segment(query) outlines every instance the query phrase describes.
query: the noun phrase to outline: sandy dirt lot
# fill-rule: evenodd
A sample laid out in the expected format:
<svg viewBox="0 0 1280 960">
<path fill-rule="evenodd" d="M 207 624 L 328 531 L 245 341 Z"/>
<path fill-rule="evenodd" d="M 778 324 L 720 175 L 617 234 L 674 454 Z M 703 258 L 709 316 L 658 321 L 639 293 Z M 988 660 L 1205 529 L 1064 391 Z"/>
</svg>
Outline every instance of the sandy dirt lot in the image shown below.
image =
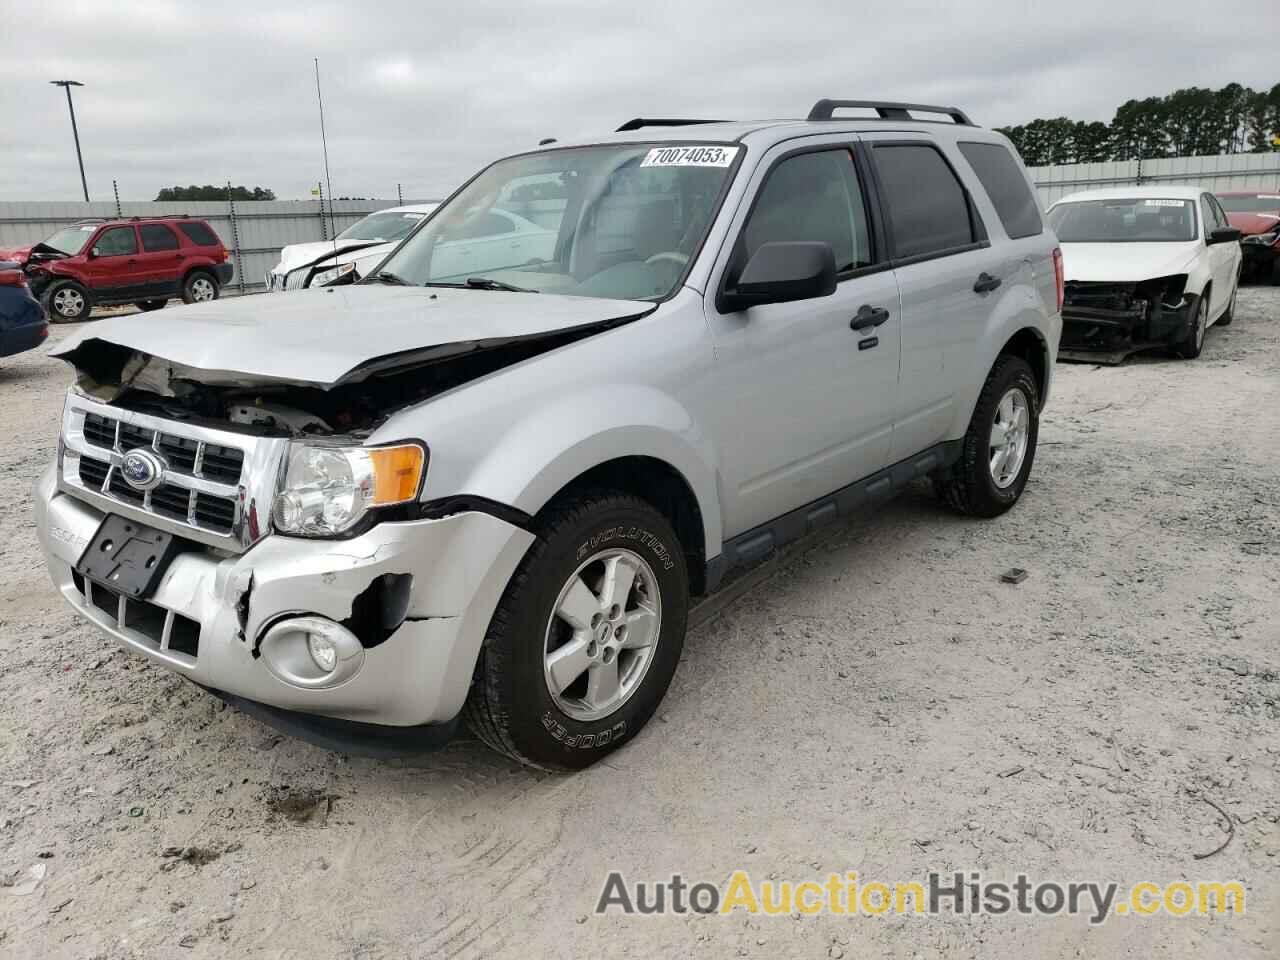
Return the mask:
<svg viewBox="0 0 1280 960">
<path fill-rule="evenodd" d="M 1245 289 L 1232 327 L 1210 329 L 1203 357 L 1191 363 L 1155 357 L 1112 368 L 1060 365 L 1031 482 L 1020 506 L 994 523 L 954 518 L 922 488 L 795 554 L 693 634 L 660 717 L 631 744 L 594 769 L 569 778 L 526 772 L 467 740 L 412 763 L 344 758 L 280 736 L 95 634 L 56 598 L 39 560 L 28 497 L 33 478 L 52 455 L 67 369 L 37 352 L 0 364 L 0 955 L 17 958 L 236 957 L 308 958 L 665 957 L 1277 957 L 1280 941 L 1280 289 Z M 1248 886 L 1247 916 L 1116 918 L 1094 927 L 1083 917 L 594 916 L 593 909 L 609 870 L 636 880 L 683 876 L 721 885 L 733 869 L 799 882 L 853 869 L 865 880 L 920 880 L 930 871 L 982 870 L 989 879 L 1160 881 L 1237 878 Z M 1235 836 L 1220 854 L 1196 861 L 1228 837 L 1210 799 L 1232 815 Z M 998 580 L 1012 566 L 1031 573 L 1016 587 Z"/>
</svg>

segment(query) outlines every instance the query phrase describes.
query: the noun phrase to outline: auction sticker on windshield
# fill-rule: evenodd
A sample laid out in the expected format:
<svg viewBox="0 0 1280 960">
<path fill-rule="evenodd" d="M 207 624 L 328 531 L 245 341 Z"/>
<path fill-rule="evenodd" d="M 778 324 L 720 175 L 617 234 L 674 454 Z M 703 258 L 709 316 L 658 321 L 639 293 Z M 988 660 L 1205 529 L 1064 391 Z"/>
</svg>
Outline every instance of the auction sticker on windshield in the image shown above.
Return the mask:
<svg viewBox="0 0 1280 960">
<path fill-rule="evenodd" d="M 648 152 L 641 164 L 642 167 L 685 166 L 728 167 L 736 157 L 739 147 L 705 146 L 671 146 L 655 148 Z"/>
</svg>

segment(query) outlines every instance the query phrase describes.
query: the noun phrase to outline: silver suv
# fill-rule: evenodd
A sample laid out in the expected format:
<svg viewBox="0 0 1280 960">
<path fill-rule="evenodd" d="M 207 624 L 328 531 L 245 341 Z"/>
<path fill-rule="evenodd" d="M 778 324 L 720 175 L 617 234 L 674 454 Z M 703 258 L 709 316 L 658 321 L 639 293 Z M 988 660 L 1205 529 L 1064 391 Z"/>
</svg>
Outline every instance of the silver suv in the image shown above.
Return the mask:
<svg viewBox="0 0 1280 960">
<path fill-rule="evenodd" d="M 1027 177 L 1008 141 L 948 107 L 822 100 L 804 121 L 728 122 L 634 119 L 608 137 L 511 156 L 483 169 L 398 245 L 372 276 L 353 284 L 192 306 L 160 325 L 144 314 L 89 325 L 55 353 L 74 366 L 56 459 L 35 490 L 40 535 L 54 583 L 78 612 L 128 648 L 281 728 L 346 750 L 401 752 L 443 741 L 463 717 L 486 743 L 523 762 L 553 769 L 583 768 L 638 733 L 664 696 L 680 658 L 690 598 L 714 591 L 726 574 L 839 515 L 878 502 L 919 477 L 929 477 L 944 502 L 963 512 L 992 518 L 1018 501 L 1030 473 L 1060 334 L 1061 262 Z M 511 224 L 547 243 L 513 243 Z"/>
</svg>

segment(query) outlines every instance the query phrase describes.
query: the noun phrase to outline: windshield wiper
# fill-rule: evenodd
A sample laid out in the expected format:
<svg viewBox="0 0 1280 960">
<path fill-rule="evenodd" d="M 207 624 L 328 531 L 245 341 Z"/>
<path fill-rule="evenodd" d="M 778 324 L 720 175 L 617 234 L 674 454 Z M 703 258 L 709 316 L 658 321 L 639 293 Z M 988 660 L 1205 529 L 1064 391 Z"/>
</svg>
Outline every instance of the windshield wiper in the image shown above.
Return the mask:
<svg viewBox="0 0 1280 960">
<path fill-rule="evenodd" d="M 389 271 L 380 271 L 369 279 L 381 282 L 395 285 L 414 286 L 411 282 Z"/>
<path fill-rule="evenodd" d="M 485 277 L 468 277 L 465 282 L 466 288 L 512 292 L 535 293 L 540 291 L 522 287 Z"/>
</svg>

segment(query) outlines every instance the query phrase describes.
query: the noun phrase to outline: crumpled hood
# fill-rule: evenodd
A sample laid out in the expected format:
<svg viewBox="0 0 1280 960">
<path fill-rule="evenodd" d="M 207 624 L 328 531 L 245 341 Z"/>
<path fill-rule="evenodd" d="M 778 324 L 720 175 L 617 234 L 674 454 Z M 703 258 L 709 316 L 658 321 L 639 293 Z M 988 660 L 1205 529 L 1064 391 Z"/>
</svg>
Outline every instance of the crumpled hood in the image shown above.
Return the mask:
<svg viewBox="0 0 1280 960">
<path fill-rule="evenodd" d="M 29 258 L 32 248 L 30 245 L 25 247 L 0 249 L 0 261 L 14 262 L 25 264 Z"/>
<path fill-rule="evenodd" d="M 1200 241 L 1189 242 L 1115 243 L 1062 243 L 1065 281 L 1106 282 L 1134 282 L 1188 272 L 1200 249 Z"/>
<path fill-rule="evenodd" d="M 100 340 L 195 370 L 199 381 L 232 383 L 255 378 L 323 386 L 362 378 L 373 368 L 396 365 L 393 356 L 428 359 L 492 345 L 635 318 L 654 309 L 653 303 L 619 300 L 496 291 L 363 284 L 233 298 L 175 308 L 160 319 L 152 312 L 104 319 L 88 325 L 49 354 L 77 362 L 72 355 L 84 344 L 91 352 Z"/>
<path fill-rule="evenodd" d="M 1228 220 L 1231 226 L 1242 231 L 1245 236 L 1247 236 L 1276 231 L 1280 226 L 1280 210 L 1276 213 L 1252 213 L 1248 212 L 1227 214 Z"/>
<path fill-rule="evenodd" d="M 369 240 L 344 240 L 312 242 L 289 245 L 282 248 L 280 261 L 271 271 L 276 274 L 285 274 L 293 270 L 313 263 L 319 258 L 334 254 L 335 250 L 341 251 L 353 248 L 371 249 L 373 244 Z M 333 263 L 347 262 L 340 258 L 334 258 Z M 390 244 L 377 244 L 388 246 Z"/>
</svg>

